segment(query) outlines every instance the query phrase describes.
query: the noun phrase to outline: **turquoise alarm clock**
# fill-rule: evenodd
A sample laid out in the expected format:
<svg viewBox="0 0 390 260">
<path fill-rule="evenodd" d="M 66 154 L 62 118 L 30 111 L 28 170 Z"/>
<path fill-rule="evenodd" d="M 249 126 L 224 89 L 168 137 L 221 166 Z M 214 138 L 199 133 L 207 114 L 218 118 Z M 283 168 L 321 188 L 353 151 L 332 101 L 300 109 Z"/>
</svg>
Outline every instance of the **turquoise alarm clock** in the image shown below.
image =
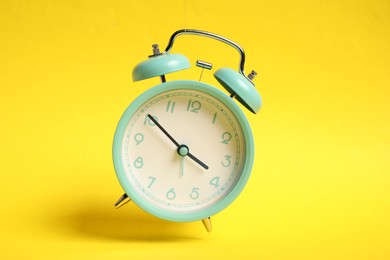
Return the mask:
<svg viewBox="0 0 390 260">
<path fill-rule="evenodd" d="M 115 204 L 117 208 L 131 201 L 150 214 L 171 221 L 185 222 L 202 220 L 207 230 L 211 231 L 211 217 L 224 209 L 236 199 L 245 186 L 250 175 L 254 160 L 254 142 L 252 132 L 247 119 L 240 107 L 235 103 L 236 99 L 247 109 L 254 113 L 258 112 L 261 106 L 261 98 L 252 81 L 256 74 L 253 70 L 247 77 L 244 73 L 245 53 L 239 45 L 224 37 L 209 32 L 185 29 L 177 31 L 172 35 L 164 52 L 160 52 L 158 45 L 153 45 L 153 55 L 133 69 L 133 80 L 137 81 L 153 77 L 161 77 L 162 83 L 147 90 L 134 100 L 126 109 L 117 126 L 113 143 L 113 161 L 117 177 L 125 193 Z M 184 34 L 208 37 L 229 45 L 236 49 L 240 55 L 240 62 L 238 71 L 228 68 L 221 68 L 215 71 L 214 75 L 218 82 L 226 89 L 227 93 L 209 84 L 195 80 L 177 80 L 166 82 L 166 74 L 189 68 L 191 62 L 183 55 L 170 53 L 176 38 Z M 195 64 L 203 69 L 212 69 L 212 64 L 198 60 Z"/>
</svg>

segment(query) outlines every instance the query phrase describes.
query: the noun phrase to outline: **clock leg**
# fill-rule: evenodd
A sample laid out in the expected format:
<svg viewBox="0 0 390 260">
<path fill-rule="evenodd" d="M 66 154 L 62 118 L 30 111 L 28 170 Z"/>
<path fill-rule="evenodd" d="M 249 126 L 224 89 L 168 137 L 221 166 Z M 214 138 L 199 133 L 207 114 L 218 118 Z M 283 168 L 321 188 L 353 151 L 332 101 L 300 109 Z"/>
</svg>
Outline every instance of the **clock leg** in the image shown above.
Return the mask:
<svg viewBox="0 0 390 260">
<path fill-rule="evenodd" d="M 208 218 L 202 219 L 202 221 L 207 231 L 209 232 L 213 231 L 212 230 L 211 220 L 209 216 Z"/>
<path fill-rule="evenodd" d="M 120 208 L 121 207 L 131 201 L 131 200 L 125 192 L 117 201 L 114 205 L 116 209 Z"/>
</svg>

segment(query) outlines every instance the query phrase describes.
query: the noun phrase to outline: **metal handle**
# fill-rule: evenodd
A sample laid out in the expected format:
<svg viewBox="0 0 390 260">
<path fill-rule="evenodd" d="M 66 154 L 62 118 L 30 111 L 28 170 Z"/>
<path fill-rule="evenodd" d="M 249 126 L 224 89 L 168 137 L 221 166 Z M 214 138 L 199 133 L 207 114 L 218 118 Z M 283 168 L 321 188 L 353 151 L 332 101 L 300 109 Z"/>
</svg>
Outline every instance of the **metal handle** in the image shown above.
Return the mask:
<svg viewBox="0 0 390 260">
<path fill-rule="evenodd" d="M 220 41 L 234 48 L 238 51 L 240 55 L 239 72 L 241 74 L 251 82 L 252 82 L 251 79 L 246 76 L 244 72 L 245 54 L 243 48 L 234 42 L 226 38 L 216 34 L 204 31 L 191 29 L 183 29 L 177 31 L 173 33 L 169 40 L 168 44 L 165 50 L 165 53 L 169 53 L 173 46 L 173 44 L 175 40 L 178 36 L 183 34 L 196 35 L 207 37 Z"/>
</svg>

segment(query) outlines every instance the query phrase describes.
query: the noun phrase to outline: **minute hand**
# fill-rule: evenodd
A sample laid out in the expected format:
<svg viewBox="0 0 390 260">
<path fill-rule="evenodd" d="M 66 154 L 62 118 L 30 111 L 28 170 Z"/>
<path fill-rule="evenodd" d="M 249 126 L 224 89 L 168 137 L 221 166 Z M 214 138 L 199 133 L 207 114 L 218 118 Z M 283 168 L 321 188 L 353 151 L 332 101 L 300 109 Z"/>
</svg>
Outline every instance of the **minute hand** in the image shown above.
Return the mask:
<svg viewBox="0 0 390 260">
<path fill-rule="evenodd" d="M 178 149 L 182 146 L 165 130 L 152 115 L 148 114 L 148 118 L 162 131 L 175 145 Z M 201 161 L 196 157 L 188 151 L 187 155 L 193 160 L 205 169 L 208 170 L 209 168 L 206 164 Z"/>
</svg>

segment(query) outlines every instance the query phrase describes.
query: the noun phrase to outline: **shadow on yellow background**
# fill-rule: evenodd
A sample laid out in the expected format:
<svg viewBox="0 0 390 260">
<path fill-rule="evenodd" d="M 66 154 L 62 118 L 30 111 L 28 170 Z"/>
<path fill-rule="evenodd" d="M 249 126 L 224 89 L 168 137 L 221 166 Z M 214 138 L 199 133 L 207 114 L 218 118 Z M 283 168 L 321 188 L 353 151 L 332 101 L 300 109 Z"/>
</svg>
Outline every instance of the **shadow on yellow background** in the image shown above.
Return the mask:
<svg viewBox="0 0 390 260">
<path fill-rule="evenodd" d="M 184 223 L 174 223 L 149 216 L 142 212 L 138 211 L 135 205 L 126 210 L 113 210 L 111 205 L 98 204 L 94 198 L 89 201 L 84 201 L 71 211 L 65 211 L 60 215 L 54 215 L 50 217 L 48 228 L 56 232 L 68 234 L 70 236 L 81 237 L 87 240 L 98 240 L 103 241 L 146 242 L 151 243 L 199 240 L 191 231 L 188 224 Z M 200 221 L 198 229 L 202 228 Z M 62 211 L 55 211 L 58 213 Z"/>
<path fill-rule="evenodd" d="M 1 164 L 0 201 L 1 259 L 239 259 L 390 259 L 390 173 L 390 4 L 384 0 L 303 1 L 190 1 L 40 1 L 16 0 L 0 2 L 0 160 Z M 123 192 L 115 176 L 111 158 L 112 141 L 116 125 L 128 104 L 148 88 L 159 83 L 158 78 L 132 84 L 131 73 L 134 66 L 147 58 L 154 42 L 164 46 L 173 32 L 184 27 L 209 31 L 228 37 L 243 46 L 247 54 L 246 71 L 253 69 L 260 73 L 255 82 L 265 104 L 258 115 L 246 114 L 254 132 L 256 155 L 252 176 L 240 197 L 227 209 L 213 217 L 213 233 L 207 233 L 201 223 L 175 223 L 157 219 L 130 204 L 116 211 L 112 205 Z M 172 52 L 186 54 L 193 63 L 198 59 L 213 62 L 214 68 L 237 67 L 238 57 L 234 51 L 211 41 L 189 37 L 178 39 Z M 179 79 L 198 79 L 200 71 L 195 66 L 190 70 L 166 76 L 168 80 Z M 205 82 L 218 86 L 210 71 L 202 76 Z"/>
</svg>

